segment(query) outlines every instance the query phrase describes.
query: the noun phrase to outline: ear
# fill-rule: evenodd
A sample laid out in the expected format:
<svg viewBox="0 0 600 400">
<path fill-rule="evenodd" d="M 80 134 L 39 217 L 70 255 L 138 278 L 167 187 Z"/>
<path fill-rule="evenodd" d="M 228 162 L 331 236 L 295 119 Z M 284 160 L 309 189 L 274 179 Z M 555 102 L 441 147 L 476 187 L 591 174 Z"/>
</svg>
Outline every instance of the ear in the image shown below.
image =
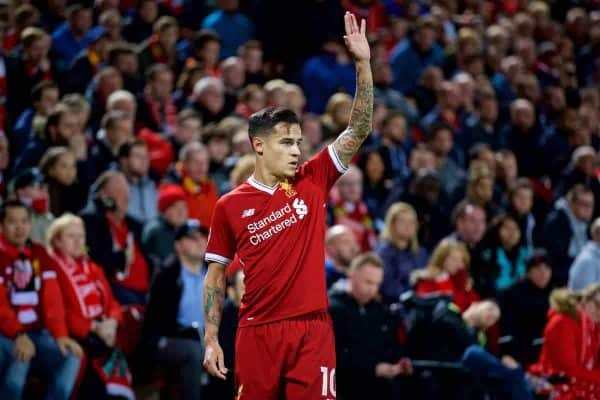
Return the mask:
<svg viewBox="0 0 600 400">
<path fill-rule="evenodd" d="M 253 138 L 252 139 L 252 147 L 255 153 L 261 156 L 263 155 L 264 145 L 264 138 L 262 138 L 257 136 Z"/>
</svg>

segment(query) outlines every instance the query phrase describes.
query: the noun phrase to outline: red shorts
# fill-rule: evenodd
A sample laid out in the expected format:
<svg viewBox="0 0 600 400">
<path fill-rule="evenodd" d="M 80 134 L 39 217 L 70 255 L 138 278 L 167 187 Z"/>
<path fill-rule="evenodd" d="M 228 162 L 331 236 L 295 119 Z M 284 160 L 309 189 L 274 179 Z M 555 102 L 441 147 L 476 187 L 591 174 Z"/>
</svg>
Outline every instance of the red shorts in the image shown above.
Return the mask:
<svg viewBox="0 0 600 400">
<path fill-rule="evenodd" d="M 279 399 L 294 400 L 331 400 L 336 398 L 335 389 L 335 345 L 331 320 L 327 312 L 318 312 L 303 316 L 255 326 L 241 327 L 237 331 L 235 372 L 236 384 L 236 400 L 275 400 Z"/>
</svg>

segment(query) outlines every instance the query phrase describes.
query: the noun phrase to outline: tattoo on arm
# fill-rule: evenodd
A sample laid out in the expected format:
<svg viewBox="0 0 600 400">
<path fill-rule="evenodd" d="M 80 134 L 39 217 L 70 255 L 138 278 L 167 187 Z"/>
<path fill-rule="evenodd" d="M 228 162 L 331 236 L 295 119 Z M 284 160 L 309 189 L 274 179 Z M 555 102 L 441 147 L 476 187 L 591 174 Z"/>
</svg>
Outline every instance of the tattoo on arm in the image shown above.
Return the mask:
<svg viewBox="0 0 600 400">
<path fill-rule="evenodd" d="M 333 144 L 337 155 L 345 166 L 348 165 L 352 158 L 357 152 L 363 142 L 372 130 L 373 102 L 373 84 L 370 66 L 368 63 L 357 64 L 357 87 L 348 128 L 339 135 Z"/>
<path fill-rule="evenodd" d="M 214 325 L 218 328 L 221 320 L 224 303 L 225 293 L 223 288 L 219 287 L 206 286 L 205 290 L 204 311 L 206 324 L 207 323 Z"/>
</svg>

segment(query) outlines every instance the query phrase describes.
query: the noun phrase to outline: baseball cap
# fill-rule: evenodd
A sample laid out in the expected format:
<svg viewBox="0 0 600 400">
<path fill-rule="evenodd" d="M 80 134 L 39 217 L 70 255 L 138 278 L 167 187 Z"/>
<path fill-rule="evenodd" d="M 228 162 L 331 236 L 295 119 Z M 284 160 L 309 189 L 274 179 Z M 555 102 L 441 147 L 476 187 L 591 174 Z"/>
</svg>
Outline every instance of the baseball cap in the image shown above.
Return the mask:
<svg viewBox="0 0 600 400">
<path fill-rule="evenodd" d="M 175 203 L 179 201 L 185 201 L 186 197 L 185 193 L 181 186 L 172 184 L 161 187 L 159 190 L 158 197 L 158 209 L 160 213 L 163 213 L 170 207 Z"/>
<path fill-rule="evenodd" d="M 550 266 L 549 256 L 546 250 L 542 248 L 537 248 L 539 249 L 534 249 L 525 262 L 526 266 L 526 271 L 542 263 L 544 263 Z"/>
<path fill-rule="evenodd" d="M 175 235 L 175 241 L 182 239 L 184 237 L 190 237 L 195 233 L 199 232 L 205 235 L 208 235 L 208 229 L 204 226 L 197 220 L 193 219 L 188 219 L 184 224 L 177 228 Z"/>
</svg>

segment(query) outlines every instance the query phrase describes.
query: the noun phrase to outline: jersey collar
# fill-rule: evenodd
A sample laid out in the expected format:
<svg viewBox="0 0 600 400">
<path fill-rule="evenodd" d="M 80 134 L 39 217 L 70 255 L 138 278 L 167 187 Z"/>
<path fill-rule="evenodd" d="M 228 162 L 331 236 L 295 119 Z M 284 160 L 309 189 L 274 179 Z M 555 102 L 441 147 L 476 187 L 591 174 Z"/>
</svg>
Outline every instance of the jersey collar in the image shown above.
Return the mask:
<svg viewBox="0 0 600 400">
<path fill-rule="evenodd" d="M 275 186 L 268 186 L 256 180 L 252 174 L 248 179 L 247 182 L 256 189 L 267 193 L 271 195 L 272 195 L 276 192 L 278 185 L 278 184 L 273 185 Z"/>
</svg>

